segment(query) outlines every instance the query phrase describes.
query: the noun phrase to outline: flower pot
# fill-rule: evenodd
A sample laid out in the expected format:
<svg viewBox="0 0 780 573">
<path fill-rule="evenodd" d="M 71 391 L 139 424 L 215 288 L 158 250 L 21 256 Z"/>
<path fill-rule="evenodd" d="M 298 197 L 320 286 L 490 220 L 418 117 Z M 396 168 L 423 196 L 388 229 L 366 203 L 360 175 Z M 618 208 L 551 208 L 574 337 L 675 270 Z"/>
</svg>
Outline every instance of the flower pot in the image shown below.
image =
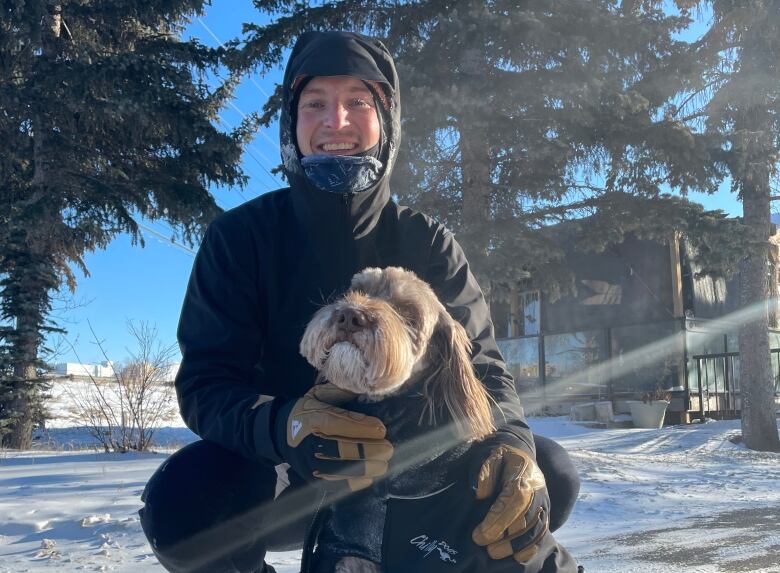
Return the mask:
<svg viewBox="0 0 780 573">
<path fill-rule="evenodd" d="M 662 428 L 666 410 L 670 402 L 657 400 L 647 403 L 637 401 L 633 401 L 629 403 L 634 426 L 638 428 Z"/>
</svg>

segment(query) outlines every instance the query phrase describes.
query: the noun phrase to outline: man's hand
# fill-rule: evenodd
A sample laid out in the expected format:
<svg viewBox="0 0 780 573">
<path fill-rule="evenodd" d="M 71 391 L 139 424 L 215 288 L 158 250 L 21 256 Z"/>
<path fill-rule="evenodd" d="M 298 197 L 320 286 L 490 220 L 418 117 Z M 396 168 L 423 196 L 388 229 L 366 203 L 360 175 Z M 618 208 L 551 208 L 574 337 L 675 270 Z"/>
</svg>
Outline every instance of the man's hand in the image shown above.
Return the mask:
<svg viewBox="0 0 780 573">
<path fill-rule="evenodd" d="M 500 559 L 512 556 L 519 563 L 525 563 L 538 552 L 539 544 L 549 529 L 549 499 L 543 475 L 526 445 L 516 436 L 502 431 L 486 439 L 484 443 L 477 446 L 487 453 L 486 457 L 479 456 L 473 461 L 480 463 L 472 479 L 477 499 L 486 499 L 500 492 L 483 521 L 473 530 L 472 537 L 475 543 L 486 547 L 491 558 Z"/>
<path fill-rule="evenodd" d="M 337 407 L 355 398 L 354 394 L 329 384 L 315 385 L 302 398 L 285 403 L 277 413 L 275 425 L 275 444 L 280 455 L 304 479 L 312 478 L 332 482 L 346 483 L 353 492 L 370 486 L 374 479 L 385 474 L 388 468 L 388 462 L 393 453 L 393 446 L 385 439 L 386 429 L 383 423 L 377 418 Z"/>
</svg>

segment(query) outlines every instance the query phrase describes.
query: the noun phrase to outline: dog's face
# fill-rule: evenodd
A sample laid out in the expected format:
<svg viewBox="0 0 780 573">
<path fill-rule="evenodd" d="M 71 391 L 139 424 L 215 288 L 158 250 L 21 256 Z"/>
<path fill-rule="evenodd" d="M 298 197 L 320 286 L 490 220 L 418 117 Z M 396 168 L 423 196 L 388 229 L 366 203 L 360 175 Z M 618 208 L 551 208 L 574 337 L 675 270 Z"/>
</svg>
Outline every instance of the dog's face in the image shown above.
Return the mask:
<svg viewBox="0 0 780 573">
<path fill-rule="evenodd" d="M 495 430 L 489 397 L 483 384 L 475 375 L 470 355 L 471 343 L 465 328 L 450 316 L 429 285 L 409 271 L 396 267 L 368 268 L 354 276 L 350 289 L 341 299 L 320 309 L 314 316 L 307 327 L 300 345 L 301 354 L 319 371 L 321 377 L 339 387 L 376 401 L 395 392 L 406 384 L 420 383 L 430 424 L 435 424 L 438 413 L 447 412 L 463 437 L 469 440 L 482 438 Z"/>
<path fill-rule="evenodd" d="M 389 267 L 384 269 L 368 268 L 354 276 L 350 290 L 339 300 L 320 309 L 314 316 L 307 327 L 300 346 L 301 353 L 325 378 L 340 387 L 356 393 L 376 398 L 393 392 L 426 366 L 426 354 L 436 327 L 443 321 L 452 321 L 428 284 L 421 280 L 413 273 L 397 267 Z"/>
</svg>

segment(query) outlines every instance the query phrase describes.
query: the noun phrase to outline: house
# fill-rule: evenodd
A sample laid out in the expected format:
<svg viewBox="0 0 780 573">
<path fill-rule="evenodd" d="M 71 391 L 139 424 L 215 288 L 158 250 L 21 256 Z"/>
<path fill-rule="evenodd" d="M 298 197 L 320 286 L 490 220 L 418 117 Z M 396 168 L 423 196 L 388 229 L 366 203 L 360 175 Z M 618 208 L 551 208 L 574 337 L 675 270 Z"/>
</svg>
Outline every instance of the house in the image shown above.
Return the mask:
<svg viewBox="0 0 780 573">
<path fill-rule="evenodd" d="M 114 381 L 119 371 L 115 370 L 113 361 L 105 361 L 98 364 L 80 363 L 59 363 L 54 366 L 49 374 L 50 378 L 78 380 L 89 380 L 93 379 L 103 381 Z M 155 375 L 155 379 L 167 384 L 172 384 L 178 372 L 180 364 L 177 361 L 163 366 L 160 372 Z"/>
<path fill-rule="evenodd" d="M 51 373 L 56 377 L 79 377 L 114 378 L 114 366 L 112 361 L 105 361 L 98 364 L 68 363 L 59 363 L 54 366 Z"/>
<path fill-rule="evenodd" d="M 687 423 L 693 418 L 739 416 L 739 363 L 738 328 L 734 313 L 739 309 L 739 276 L 727 280 L 698 276 L 690 243 L 676 235 L 663 244 L 631 237 L 603 253 L 583 253 L 567 247 L 567 265 L 574 274 L 577 293 L 550 303 L 541 291 L 519 287 L 505 302 L 492 302 L 491 307 L 498 342 L 527 411 L 566 414 L 574 403 L 611 400 L 615 413 L 628 413 L 628 402 L 657 389 L 670 390 L 672 399 L 667 415 L 667 423 Z M 770 311 L 770 348 L 777 400 L 780 405 L 780 334 L 776 298 Z M 780 233 L 774 232 L 770 246 L 771 293 L 777 297 Z"/>
</svg>

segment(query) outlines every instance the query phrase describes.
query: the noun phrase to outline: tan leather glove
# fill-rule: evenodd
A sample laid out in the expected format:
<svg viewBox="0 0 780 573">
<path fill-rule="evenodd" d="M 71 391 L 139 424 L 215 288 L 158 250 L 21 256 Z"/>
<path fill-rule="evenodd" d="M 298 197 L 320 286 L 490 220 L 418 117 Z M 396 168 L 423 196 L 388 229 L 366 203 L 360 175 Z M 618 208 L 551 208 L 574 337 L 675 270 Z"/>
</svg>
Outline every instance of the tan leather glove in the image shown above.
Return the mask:
<svg viewBox="0 0 780 573">
<path fill-rule="evenodd" d="M 473 531 L 472 537 L 475 543 L 486 547 L 491 559 L 501 559 L 511 556 L 519 563 L 525 563 L 538 552 L 539 544 L 549 530 L 549 499 L 543 474 L 531 454 L 517 446 L 504 443 L 494 447 L 482 463 L 476 476 L 475 485 L 477 499 L 487 499 L 499 492 L 484 520 Z M 520 445 L 520 440 L 515 438 Z"/>
<path fill-rule="evenodd" d="M 283 459 L 302 477 L 347 484 L 350 490 L 357 491 L 371 485 L 374 479 L 385 474 L 394 450 L 392 444 L 385 439 L 386 431 L 384 424 L 377 418 L 337 407 L 354 399 L 356 395 L 328 383 L 314 386 L 301 398 L 284 405 L 277 414 L 276 427 L 276 446 Z"/>
</svg>

